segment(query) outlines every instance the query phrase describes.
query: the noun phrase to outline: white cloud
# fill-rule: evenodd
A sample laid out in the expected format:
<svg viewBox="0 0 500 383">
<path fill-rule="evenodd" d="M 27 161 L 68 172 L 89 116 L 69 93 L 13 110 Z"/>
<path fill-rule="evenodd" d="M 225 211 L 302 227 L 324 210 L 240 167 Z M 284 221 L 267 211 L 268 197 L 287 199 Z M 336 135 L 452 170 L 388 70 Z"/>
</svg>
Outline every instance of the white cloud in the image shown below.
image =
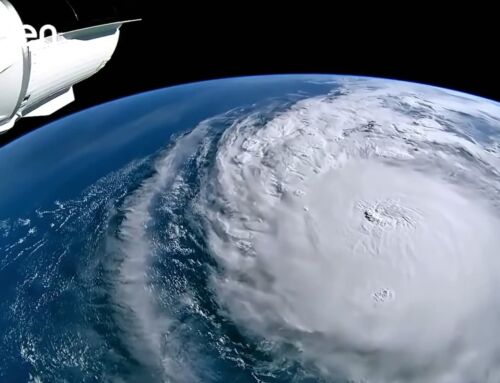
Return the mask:
<svg viewBox="0 0 500 383">
<path fill-rule="evenodd" d="M 457 112 L 465 112 L 500 128 L 500 105 L 483 100 L 433 88 L 385 81 L 345 80 L 345 93 L 337 97 L 320 97 L 302 101 L 260 128 L 258 114 L 240 120 L 226 132 L 220 144 L 215 168 L 207 177 L 196 208 L 205 221 L 211 251 L 222 267 L 223 273 L 214 276 L 214 286 L 220 302 L 242 330 L 271 341 L 277 346 L 292 343 L 297 351 L 290 356 L 308 365 L 312 364 L 326 375 L 362 382 L 495 382 L 500 378 L 500 343 L 496 335 L 500 332 L 499 257 L 498 180 L 491 170 L 498 162 L 496 156 L 467 134 L 467 128 Z"/>
</svg>

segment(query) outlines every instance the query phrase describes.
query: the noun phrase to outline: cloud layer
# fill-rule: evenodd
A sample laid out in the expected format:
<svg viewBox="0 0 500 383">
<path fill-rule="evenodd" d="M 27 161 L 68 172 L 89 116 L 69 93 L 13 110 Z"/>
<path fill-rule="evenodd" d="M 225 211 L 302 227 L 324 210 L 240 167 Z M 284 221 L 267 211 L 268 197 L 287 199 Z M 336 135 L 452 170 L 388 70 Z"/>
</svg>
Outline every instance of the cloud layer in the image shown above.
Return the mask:
<svg viewBox="0 0 500 383">
<path fill-rule="evenodd" d="M 483 100 L 433 88 L 386 81 L 349 79 L 332 95 L 304 100 L 262 125 L 259 113 L 240 119 L 225 133 L 219 145 L 214 169 L 208 174 L 195 208 L 203 219 L 211 251 L 223 271 L 214 275 L 213 285 L 222 306 L 243 331 L 271 342 L 274 348 L 327 376 L 357 382 L 492 382 L 500 380 L 500 342 L 495 338 L 500 330 L 499 296 L 500 249 L 498 198 L 499 185 L 497 136 L 479 132 L 481 124 L 500 129 L 500 105 Z"/>
</svg>

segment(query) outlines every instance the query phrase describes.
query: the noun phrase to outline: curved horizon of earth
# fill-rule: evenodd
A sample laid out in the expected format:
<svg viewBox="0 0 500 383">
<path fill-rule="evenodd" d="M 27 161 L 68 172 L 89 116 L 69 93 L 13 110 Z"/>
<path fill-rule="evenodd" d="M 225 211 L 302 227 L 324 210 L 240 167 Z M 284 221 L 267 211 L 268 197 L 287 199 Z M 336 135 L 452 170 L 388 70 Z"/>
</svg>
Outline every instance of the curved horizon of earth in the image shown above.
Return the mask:
<svg viewBox="0 0 500 383">
<path fill-rule="evenodd" d="M 500 244 L 500 103 L 451 90 L 393 80 L 334 75 L 285 75 L 225 79 L 191 84 L 144 93 L 91 108 L 41 128 L 0 149 L 0 315 L 0 381 L 39 382 L 236 382 L 491 383 L 500 381 L 500 259 L 497 255 Z"/>
</svg>

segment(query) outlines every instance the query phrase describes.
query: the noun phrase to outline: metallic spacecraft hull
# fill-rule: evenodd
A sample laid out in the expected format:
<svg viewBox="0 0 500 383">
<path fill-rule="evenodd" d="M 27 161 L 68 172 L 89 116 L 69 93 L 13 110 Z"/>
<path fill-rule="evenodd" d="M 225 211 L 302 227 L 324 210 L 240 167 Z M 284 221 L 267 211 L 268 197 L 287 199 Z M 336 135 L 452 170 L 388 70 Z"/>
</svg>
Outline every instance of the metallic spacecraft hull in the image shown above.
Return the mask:
<svg viewBox="0 0 500 383">
<path fill-rule="evenodd" d="M 13 6 L 6 0 L 0 0 L 0 134 L 12 128 L 17 120 L 24 117 L 46 116 L 51 114 L 75 100 L 73 86 L 89 78 L 102 69 L 114 54 L 119 40 L 121 25 L 129 21 L 120 21 L 88 27 L 28 41 L 21 17 Z"/>
</svg>

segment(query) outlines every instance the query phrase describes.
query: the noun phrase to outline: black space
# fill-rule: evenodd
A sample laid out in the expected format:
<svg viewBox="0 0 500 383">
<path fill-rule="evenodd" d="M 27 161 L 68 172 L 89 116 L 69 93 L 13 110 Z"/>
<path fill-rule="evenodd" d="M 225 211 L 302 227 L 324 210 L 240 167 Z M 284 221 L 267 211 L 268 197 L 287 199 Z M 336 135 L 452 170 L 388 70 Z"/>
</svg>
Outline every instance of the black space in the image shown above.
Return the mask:
<svg viewBox="0 0 500 383">
<path fill-rule="evenodd" d="M 47 118 L 21 119 L 9 133 L 0 137 L 0 146 L 53 120 L 100 103 L 145 91 L 183 83 L 234 76 L 282 73 L 319 73 L 350 74 L 391 78 L 426 83 L 467 92 L 500 101 L 500 80 L 497 44 L 498 31 L 471 34 L 467 24 L 443 25 L 443 21 L 413 16 L 413 9 L 400 15 L 391 14 L 383 20 L 372 16 L 369 10 L 363 17 L 356 11 L 347 11 L 325 6 L 287 5 L 290 9 L 250 6 L 243 3 L 232 6 L 226 5 L 217 11 L 212 4 L 199 5 L 190 1 L 174 7 L 173 3 L 160 0 L 10 0 L 17 7 L 24 10 L 27 23 L 53 22 L 59 29 L 82 26 L 92 18 L 93 13 L 86 10 L 98 9 L 102 20 L 106 21 L 113 12 L 131 18 L 142 17 L 144 21 L 123 26 L 119 47 L 111 62 L 96 76 L 75 86 L 76 102 Z M 85 5 L 82 19 L 76 22 L 67 7 L 68 1 L 75 7 Z M 361 3 L 353 8 L 365 7 Z"/>
</svg>

